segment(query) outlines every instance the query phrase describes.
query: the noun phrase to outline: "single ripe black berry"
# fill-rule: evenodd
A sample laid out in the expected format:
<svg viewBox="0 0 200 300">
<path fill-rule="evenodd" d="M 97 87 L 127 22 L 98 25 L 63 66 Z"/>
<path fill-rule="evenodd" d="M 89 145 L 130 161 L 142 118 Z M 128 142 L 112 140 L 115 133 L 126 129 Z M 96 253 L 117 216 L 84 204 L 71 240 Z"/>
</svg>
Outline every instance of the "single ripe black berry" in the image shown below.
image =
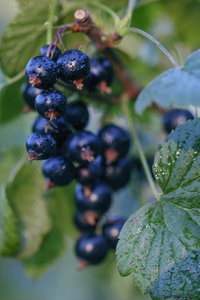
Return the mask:
<svg viewBox="0 0 200 300">
<path fill-rule="evenodd" d="M 87 232 L 89 233 L 84 233 L 81 238 L 77 241 L 75 248 L 76 255 L 82 260 L 86 261 L 87 263 L 92 265 L 100 263 L 106 256 L 108 249 L 108 248 L 107 244 L 103 236 L 100 235 L 96 235 L 96 234 L 92 232 Z"/>
<path fill-rule="evenodd" d="M 66 160 L 64 156 L 58 155 L 60 156 L 55 156 L 50 158 L 43 163 L 43 168 L 42 168 L 45 178 L 53 183 L 54 185 L 59 186 L 63 186 L 69 184 L 75 177 L 75 168 L 73 164 L 69 161 Z"/>
<path fill-rule="evenodd" d="M 60 49 L 57 46 L 53 45 L 50 52 L 50 56 L 49 56 L 52 60 L 56 62 L 60 55 L 62 54 Z M 49 45 L 47 45 L 43 46 L 40 50 L 40 55 L 42 56 L 46 56 L 49 48 Z"/>
<path fill-rule="evenodd" d="M 80 165 L 77 169 L 76 174 L 76 178 L 78 182 L 84 185 L 91 185 L 97 179 L 103 175 L 104 168 L 103 163 L 103 161 L 101 156 L 97 156 L 93 162 L 88 162 Z"/>
<path fill-rule="evenodd" d="M 84 186 L 80 185 L 82 184 L 77 184 L 75 190 L 75 194 L 76 204 L 79 211 L 83 212 L 87 211 L 91 211 L 96 212 L 99 216 L 105 213 L 109 208 L 111 204 L 112 189 L 111 191 L 111 189 L 105 182 L 99 181 L 94 184 L 94 185 L 89 192 L 85 193 Z"/>
<path fill-rule="evenodd" d="M 173 109 L 164 114 L 163 118 L 163 122 L 164 128 L 165 129 L 167 133 L 169 133 L 176 128 L 179 124 L 184 123 L 188 120 L 190 120 L 194 119 L 194 118 L 193 114 L 189 111 L 184 109 Z"/>
<path fill-rule="evenodd" d="M 106 164 L 110 164 L 119 159 L 125 156 L 128 152 L 130 144 L 130 137 L 128 133 L 128 132 L 116 125 L 112 124 L 104 126 L 100 131 L 98 135 L 102 145 L 102 154 L 105 159 L 106 163 Z"/>
<path fill-rule="evenodd" d="M 89 118 L 89 113 L 86 105 L 81 101 L 77 101 L 70 103 L 68 106 L 67 113 L 66 111 L 65 117 L 66 121 L 72 124 L 73 127 L 77 130 L 81 130 L 87 125 Z"/>
<path fill-rule="evenodd" d="M 99 57 L 92 57 L 90 60 L 90 71 L 88 75 L 84 80 L 84 84 L 88 90 L 92 91 L 96 90 L 98 85 L 102 82 L 105 82 L 108 87 L 111 83 L 113 79 L 113 69 L 109 61 L 106 59 Z"/>
<path fill-rule="evenodd" d="M 57 63 L 59 67 L 60 71 L 60 76 L 62 80 L 70 83 L 76 80 L 82 79 L 88 75 L 90 68 L 90 64 L 88 56 L 82 52 L 78 50 L 68 50 L 70 51 L 66 51 L 58 58 Z"/>
<path fill-rule="evenodd" d="M 115 190 L 117 190 L 123 187 L 129 182 L 131 173 L 131 164 L 129 160 L 125 158 L 123 158 L 109 165 L 105 166 L 104 172 L 104 176 L 103 176 L 106 182 Z"/>
<path fill-rule="evenodd" d="M 33 133 L 28 137 L 26 144 L 26 148 L 29 155 L 29 162 L 31 162 L 33 160 L 42 160 L 50 158 L 55 152 L 56 150 L 56 142 L 51 135 L 47 134 Z"/>
<path fill-rule="evenodd" d="M 57 80 L 59 75 L 59 69 L 57 65 L 53 60 L 46 56 L 37 56 L 33 58 L 28 62 L 28 63 L 25 70 L 25 74 L 28 82 L 33 86 L 40 89 L 46 89 L 53 86 Z"/>
<path fill-rule="evenodd" d="M 96 226 L 96 223 L 92 224 L 89 223 L 87 219 L 84 215 L 85 214 L 79 213 L 81 212 L 76 212 L 74 216 L 74 222 L 77 228 L 82 232 L 91 231 L 95 230 Z"/>
<path fill-rule="evenodd" d="M 38 113 L 38 114 L 47 119 L 53 120 L 57 119 L 61 117 L 66 113 L 67 105 L 67 101 L 65 95 L 58 90 L 57 90 L 53 88 L 45 90 L 44 90 L 36 97 L 35 102 L 35 107 Z"/>
<path fill-rule="evenodd" d="M 56 142 L 58 147 L 71 133 L 71 131 L 68 125 L 65 121 L 64 117 L 62 117 L 56 120 L 51 121 L 50 120 L 48 124 L 48 120 L 40 116 L 38 116 L 34 121 L 32 127 L 32 132 L 45 133 L 52 135 Z"/>
<path fill-rule="evenodd" d="M 41 93 L 42 90 L 31 86 L 32 85 L 28 83 L 24 83 L 22 86 L 21 90 L 23 99 L 25 101 L 26 105 L 33 110 L 35 110 L 35 99 L 39 93 Z"/>
<path fill-rule="evenodd" d="M 73 160 L 81 163 L 88 162 L 92 162 L 100 153 L 100 145 L 98 137 L 91 133 L 91 132 L 82 130 L 70 136 L 66 141 L 65 146 L 66 152 L 71 160 Z"/>
<path fill-rule="evenodd" d="M 119 235 L 122 228 L 126 220 L 127 219 L 117 216 L 111 216 L 104 224 L 102 228 L 102 232 L 110 248 L 115 249 L 117 244 Z"/>
</svg>

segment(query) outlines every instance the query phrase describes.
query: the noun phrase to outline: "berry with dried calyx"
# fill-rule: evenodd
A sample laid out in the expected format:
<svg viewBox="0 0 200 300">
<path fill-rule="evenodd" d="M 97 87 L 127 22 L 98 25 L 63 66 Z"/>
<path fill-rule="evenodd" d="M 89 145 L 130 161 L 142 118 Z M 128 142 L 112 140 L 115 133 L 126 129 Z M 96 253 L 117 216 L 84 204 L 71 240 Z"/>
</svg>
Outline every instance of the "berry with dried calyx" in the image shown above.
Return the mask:
<svg viewBox="0 0 200 300">
<path fill-rule="evenodd" d="M 53 60 L 46 56 L 35 56 L 30 60 L 26 66 L 25 70 L 25 74 L 28 82 L 33 86 L 40 89 L 46 89 L 52 87 L 56 82 L 58 78 L 59 74 L 59 69 L 57 65 Z"/>
<path fill-rule="evenodd" d="M 56 149 L 56 142 L 51 135 L 47 134 L 33 133 L 28 137 L 26 144 L 26 148 L 29 155 L 29 162 L 32 162 L 32 160 L 42 160 L 50 158 L 55 153 Z"/>
<path fill-rule="evenodd" d="M 130 137 L 127 131 L 118 126 L 113 124 L 109 124 L 109 125 L 104 126 L 100 131 L 98 135 L 102 145 L 102 154 L 105 160 L 106 164 L 110 164 L 123 157 L 126 156 L 129 150 L 130 142 Z"/>
<path fill-rule="evenodd" d="M 70 159 L 80 163 L 91 162 L 100 154 L 101 147 L 100 149 L 100 143 L 98 137 L 96 136 L 92 133 L 88 131 L 83 130 L 71 135 L 64 143 L 63 146 L 67 150 L 65 150 Z"/>
<path fill-rule="evenodd" d="M 60 78 L 64 81 L 68 83 L 73 83 L 73 81 L 76 85 L 76 81 L 82 80 L 84 78 L 88 75 L 90 68 L 90 62 L 88 56 L 81 51 L 77 50 L 68 50 L 70 51 L 66 51 L 58 58 L 57 63 L 59 67 L 60 73 Z"/>
<path fill-rule="evenodd" d="M 75 168 L 73 164 L 69 161 L 67 161 L 65 157 L 59 155 L 50 158 L 43 163 L 43 173 L 47 181 L 47 184 L 50 180 L 50 185 L 52 188 L 53 184 L 57 186 L 63 186 L 69 184 L 75 177 Z M 47 185 L 46 188 L 47 190 Z"/>
<path fill-rule="evenodd" d="M 35 102 L 35 107 L 38 113 L 38 114 L 47 119 L 52 120 L 50 121 L 55 120 L 61 117 L 66 113 L 67 105 L 67 100 L 64 94 L 59 91 L 59 90 L 53 88 L 49 88 L 51 89 L 44 90 L 36 97 Z"/>
</svg>

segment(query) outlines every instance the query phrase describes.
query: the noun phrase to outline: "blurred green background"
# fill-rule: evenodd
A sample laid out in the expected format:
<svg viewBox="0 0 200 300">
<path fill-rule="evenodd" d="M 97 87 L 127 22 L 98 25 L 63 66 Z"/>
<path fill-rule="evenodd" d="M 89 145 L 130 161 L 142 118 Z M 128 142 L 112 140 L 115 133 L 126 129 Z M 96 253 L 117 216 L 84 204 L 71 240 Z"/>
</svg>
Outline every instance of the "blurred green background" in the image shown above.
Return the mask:
<svg viewBox="0 0 200 300">
<path fill-rule="evenodd" d="M 22 263 L 15 259 L 5 258 L 0 258 L 0 300 L 67 300 L 74 300 L 78 299 L 85 300 L 132 300 L 147 300 L 151 298 L 147 295 L 143 296 L 135 286 L 131 276 L 122 279 L 117 271 L 114 253 L 110 252 L 106 259 L 100 266 L 90 267 L 83 271 L 76 271 L 77 261 L 73 251 L 77 233 L 73 227 L 70 213 L 74 211 L 73 200 L 64 208 L 68 213 L 66 217 L 66 223 L 70 227 L 64 231 L 70 232 L 64 241 L 66 247 L 60 258 L 54 262 L 50 269 L 40 278 L 36 280 L 30 279 L 24 271 Z M 191 52 L 198 49 L 200 45 L 198 33 L 200 8 L 200 1 L 192 0 L 167 1 L 163 0 L 138 0 L 138 5 L 132 19 L 132 25 L 145 30 L 155 36 L 175 57 L 180 65 Z M 0 99 L 0 118 L 1 122 L 0 131 L 0 183 L 3 189 L 9 177 L 9 173 L 24 154 L 27 158 L 24 145 L 27 137 L 30 133 L 31 124 L 36 114 L 22 115 L 23 102 L 17 98 L 10 99 L 8 96 L 7 105 L 5 99 Z M 172 65 L 167 60 L 152 43 L 136 35 L 127 35 L 117 48 L 122 60 L 132 74 L 143 86 Z M 112 211 L 122 214 L 127 217 L 133 212 L 140 207 L 141 201 L 147 201 L 151 195 L 145 181 L 139 191 L 137 187 L 141 179 L 134 173 L 132 180 L 129 186 L 115 195 Z M 138 119 L 138 128 L 146 154 L 150 157 L 155 153 L 158 142 L 163 140 L 164 136 L 161 123 L 161 116 L 151 110 Z M 0 19 L 0 37 L 2 36 L 10 21 L 19 10 L 18 4 L 22 7 L 27 1 L 1 0 Z M 98 128 L 104 107 L 95 105 L 90 107 L 91 115 L 91 120 L 88 128 Z M 105 27 L 107 31 L 112 27 L 112 23 L 106 14 L 100 13 L 94 6 L 91 11 L 97 24 Z M 30 185 L 25 189 L 17 188 L 25 182 L 15 182 L 16 194 L 20 197 L 28 197 L 29 193 L 34 193 L 34 186 L 30 179 Z M 125 10 L 126 1 L 110 1 L 109 6 L 122 16 Z M 107 119 L 111 120 L 114 116 L 115 122 L 124 124 L 124 121 L 118 109 L 114 107 Z M 51 199 L 58 197 L 62 199 L 69 191 L 64 189 L 60 192 L 56 189 L 55 193 L 49 195 Z M 33 51 L 33 57 L 40 47 L 47 42 L 42 39 Z M 3 88 L 6 80 L 0 72 L 0 87 Z M 63 22 L 67 19 L 73 20 L 71 14 L 63 16 Z M 70 37 L 68 42 L 69 46 L 74 43 L 76 38 Z M 60 1 L 66 10 L 67 1 Z M 0 213 L 0 222 L 2 222 L 2 213 Z M 88 48 L 91 53 L 95 50 Z M 36 169 L 35 177 L 39 174 Z M 44 181 L 39 185 L 43 186 Z M 11 97 L 15 96 L 11 92 Z M 106 0 L 101 2 L 105 4 Z M 12 52 L 15 53 L 15 47 Z"/>
</svg>

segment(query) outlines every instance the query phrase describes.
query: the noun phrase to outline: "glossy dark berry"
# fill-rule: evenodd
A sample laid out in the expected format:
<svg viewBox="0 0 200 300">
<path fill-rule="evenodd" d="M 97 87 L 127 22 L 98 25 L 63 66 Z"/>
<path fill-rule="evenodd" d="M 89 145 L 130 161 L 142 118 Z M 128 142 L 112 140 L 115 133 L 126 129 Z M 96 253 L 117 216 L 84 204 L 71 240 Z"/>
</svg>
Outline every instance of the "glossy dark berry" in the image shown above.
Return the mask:
<svg viewBox="0 0 200 300">
<path fill-rule="evenodd" d="M 92 162 L 100 153 L 100 145 L 98 137 L 91 133 L 92 132 L 84 131 L 80 131 L 70 136 L 66 141 L 65 147 L 70 159 L 81 163 L 86 162 Z"/>
<path fill-rule="evenodd" d="M 58 186 L 63 186 L 69 184 L 75 177 L 75 168 L 73 164 L 65 159 L 63 156 L 59 155 L 60 156 L 55 156 L 50 158 L 43 163 L 43 168 L 42 168 L 45 178 L 49 180 Z"/>
<path fill-rule="evenodd" d="M 55 152 L 56 150 L 56 142 L 51 135 L 47 134 L 33 133 L 28 137 L 26 144 L 26 148 L 29 155 L 29 160 L 30 162 L 33 160 L 42 160 L 50 158 Z"/>
<path fill-rule="evenodd" d="M 193 114 L 189 111 L 184 109 L 173 109 L 164 114 L 163 118 L 163 122 L 164 128 L 168 134 L 169 133 L 170 133 L 172 129 L 174 130 L 179 124 L 184 123 L 188 120 L 190 120 L 194 119 L 194 118 Z"/>
<path fill-rule="evenodd" d="M 84 260 L 90 264 L 97 264 L 101 262 L 106 256 L 108 249 L 107 243 L 106 242 L 103 236 L 97 235 L 94 233 L 90 232 L 82 235 L 82 236 L 77 242 L 75 248 L 76 255 L 81 259 Z"/>
<path fill-rule="evenodd" d="M 46 56 L 37 56 L 33 58 L 28 62 L 28 63 L 25 70 L 25 74 L 28 82 L 33 86 L 40 89 L 46 89 L 53 86 L 57 80 L 59 75 L 59 69 L 56 63 L 48 57 Z"/>
<path fill-rule="evenodd" d="M 89 118 L 89 113 L 86 105 L 81 101 L 76 101 L 69 104 L 65 116 L 66 121 L 72 124 L 73 127 L 77 130 L 81 130 L 87 125 Z"/>
<path fill-rule="evenodd" d="M 119 235 L 122 228 L 126 220 L 127 219 L 117 216 L 113 216 L 109 218 L 103 226 L 102 229 L 103 236 L 104 236 L 110 248 L 115 249 L 117 244 Z"/>
<path fill-rule="evenodd" d="M 102 145 L 102 154 L 105 159 L 106 163 L 106 164 L 110 164 L 115 161 L 125 156 L 128 152 L 130 144 L 130 137 L 128 133 L 128 132 L 116 125 L 112 124 L 104 126 L 100 131 L 98 135 Z"/>
<path fill-rule="evenodd" d="M 65 121 L 64 117 L 62 117 L 56 120 L 50 121 L 49 120 L 49 124 L 46 119 L 40 116 L 38 116 L 34 121 L 32 127 L 32 132 L 45 133 L 52 135 L 53 137 L 56 141 L 57 145 L 60 145 L 71 133 L 71 131 L 68 125 Z"/>
<path fill-rule="evenodd" d="M 61 117 L 66 113 L 67 105 L 67 101 L 65 95 L 58 90 L 57 90 L 53 88 L 51 89 L 44 90 L 36 97 L 35 102 L 35 107 L 38 113 L 38 114 L 47 119 L 53 120 L 57 119 Z"/>
<path fill-rule="evenodd" d="M 74 222 L 77 228 L 82 232 L 91 231 L 95 230 L 96 226 L 96 223 L 92 224 L 89 223 L 87 219 L 82 213 L 78 212 L 76 212 L 74 216 Z"/>
<path fill-rule="evenodd" d="M 111 189 L 105 182 L 100 181 L 95 183 L 95 184 L 92 188 L 88 194 L 88 190 L 87 192 L 87 196 L 85 193 L 84 188 L 81 184 L 77 184 L 75 189 L 75 193 L 76 203 L 78 210 L 83 212 L 86 211 L 91 211 L 95 212 L 100 215 L 101 215 L 106 212 L 109 208 L 111 203 L 112 190 Z"/>
<path fill-rule="evenodd" d="M 76 177 L 77 181 L 82 184 L 85 185 L 90 185 L 97 179 L 103 175 L 104 168 L 102 158 L 101 156 L 97 156 L 93 162 L 89 163 L 82 164 L 77 168 Z"/>
<path fill-rule="evenodd" d="M 105 166 L 104 172 L 104 176 L 103 176 L 106 182 L 115 190 L 117 190 L 123 187 L 129 182 L 131 173 L 131 164 L 129 160 L 125 158 L 123 158 L 109 165 Z"/>
<path fill-rule="evenodd" d="M 31 86 L 32 85 L 28 83 L 24 83 L 22 86 L 21 90 L 23 99 L 24 101 L 28 106 L 30 108 L 33 110 L 35 110 L 35 99 L 39 93 L 41 93 L 42 90 Z"/>
<path fill-rule="evenodd" d="M 60 75 L 61 79 L 67 82 L 72 82 L 75 80 L 81 79 L 87 76 L 89 72 L 90 68 L 90 64 L 88 56 L 82 52 L 78 50 L 68 50 L 70 51 L 66 51 L 58 58 L 57 63 L 59 67 L 60 71 Z"/>
<path fill-rule="evenodd" d="M 54 45 L 53 45 L 50 52 L 50 56 L 49 56 L 52 60 L 56 62 L 60 55 L 62 54 L 60 49 Z M 40 55 L 42 56 L 46 56 L 48 51 L 49 45 L 47 45 L 43 46 L 40 50 Z"/>
<path fill-rule="evenodd" d="M 103 81 L 109 86 L 111 83 L 113 79 L 113 69 L 109 61 L 106 59 L 98 57 L 92 57 L 90 60 L 90 71 L 88 75 L 84 80 L 84 84 L 88 90 L 89 89 L 90 91 L 94 91 L 97 87 L 98 84 Z"/>
</svg>

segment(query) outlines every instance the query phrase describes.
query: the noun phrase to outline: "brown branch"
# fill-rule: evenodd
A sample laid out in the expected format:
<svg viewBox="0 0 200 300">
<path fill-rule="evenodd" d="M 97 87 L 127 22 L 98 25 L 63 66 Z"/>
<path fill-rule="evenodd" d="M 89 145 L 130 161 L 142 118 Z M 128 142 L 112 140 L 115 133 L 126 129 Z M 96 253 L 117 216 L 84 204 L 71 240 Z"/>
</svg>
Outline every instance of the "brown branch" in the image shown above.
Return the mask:
<svg viewBox="0 0 200 300">
<path fill-rule="evenodd" d="M 53 39 L 51 44 L 49 48 L 49 53 L 53 43 L 58 42 L 58 36 L 64 34 L 66 31 L 71 32 L 80 32 L 86 34 L 90 39 L 95 46 L 110 62 L 114 70 L 116 76 L 122 85 L 124 91 L 123 92 L 127 95 L 129 99 L 136 98 L 142 89 L 132 78 L 124 67 L 119 58 L 116 52 L 112 47 L 121 41 L 121 37 L 117 33 L 113 33 L 109 35 L 105 35 L 96 25 L 87 11 L 81 9 L 75 12 L 74 17 L 76 22 L 61 26 L 57 27 L 58 31 Z M 87 90 L 83 89 L 84 90 L 79 90 L 79 94 L 86 97 L 91 98 L 98 101 L 105 102 L 112 104 L 121 104 L 121 99 L 120 95 L 100 95 L 102 94 L 88 92 Z M 75 85 L 65 83 L 60 80 L 60 84 L 72 90 L 77 92 Z M 162 108 L 155 103 L 151 105 L 158 111 L 162 114 L 167 110 Z"/>
<path fill-rule="evenodd" d="M 112 48 L 116 44 L 122 39 L 116 32 L 108 36 L 101 32 L 97 26 L 96 26 L 88 12 L 84 10 L 77 10 L 74 15 L 77 25 L 71 30 L 74 32 L 81 32 L 86 34 L 91 40 L 98 50 L 102 52 L 106 58 L 110 61 L 113 67 L 115 73 L 118 79 L 121 83 L 123 87 L 124 91 L 130 99 L 137 97 L 141 90 L 138 84 L 133 80 L 120 61 L 116 53 Z"/>
</svg>

